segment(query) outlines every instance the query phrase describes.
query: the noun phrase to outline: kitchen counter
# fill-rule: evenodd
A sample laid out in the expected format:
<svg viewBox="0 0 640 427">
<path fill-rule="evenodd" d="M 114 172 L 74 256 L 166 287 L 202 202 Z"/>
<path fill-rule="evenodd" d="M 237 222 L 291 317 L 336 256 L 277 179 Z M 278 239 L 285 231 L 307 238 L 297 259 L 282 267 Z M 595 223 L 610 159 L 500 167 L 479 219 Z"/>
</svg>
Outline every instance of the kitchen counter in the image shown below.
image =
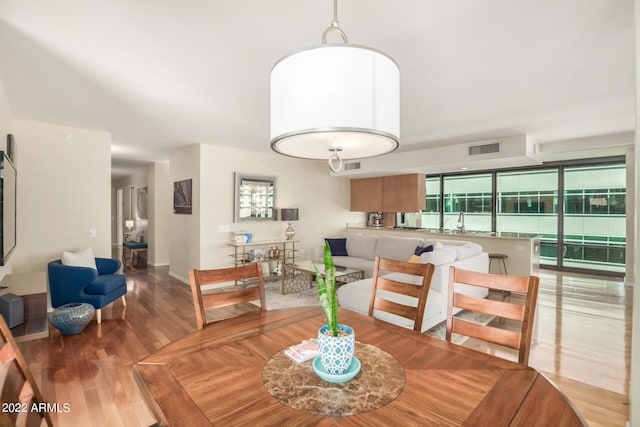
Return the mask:
<svg viewBox="0 0 640 427">
<path fill-rule="evenodd" d="M 503 254 L 507 255 L 506 264 L 508 274 L 522 276 L 539 275 L 540 238 L 537 234 L 525 233 L 497 233 L 470 231 L 460 232 L 456 230 L 444 231 L 429 229 L 399 228 L 384 228 L 348 226 L 346 232 L 381 235 L 390 235 L 406 237 L 416 237 L 433 240 L 463 240 L 473 242 L 482 246 L 485 252 Z M 491 269 L 491 273 L 500 273 L 496 262 Z"/>
</svg>

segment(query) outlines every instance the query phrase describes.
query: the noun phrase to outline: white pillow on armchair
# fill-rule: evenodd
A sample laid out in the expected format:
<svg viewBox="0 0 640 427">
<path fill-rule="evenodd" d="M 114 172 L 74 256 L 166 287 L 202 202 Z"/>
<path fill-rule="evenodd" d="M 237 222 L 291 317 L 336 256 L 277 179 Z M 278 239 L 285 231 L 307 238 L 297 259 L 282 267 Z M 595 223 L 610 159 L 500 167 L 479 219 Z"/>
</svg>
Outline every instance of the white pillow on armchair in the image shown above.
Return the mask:
<svg viewBox="0 0 640 427">
<path fill-rule="evenodd" d="M 95 257 L 91 247 L 87 247 L 87 248 L 76 253 L 64 251 L 62 257 L 62 265 L 81 267 L 88 267 L 97 270 L 97 267 L 95 261 Z"/>
</svg>

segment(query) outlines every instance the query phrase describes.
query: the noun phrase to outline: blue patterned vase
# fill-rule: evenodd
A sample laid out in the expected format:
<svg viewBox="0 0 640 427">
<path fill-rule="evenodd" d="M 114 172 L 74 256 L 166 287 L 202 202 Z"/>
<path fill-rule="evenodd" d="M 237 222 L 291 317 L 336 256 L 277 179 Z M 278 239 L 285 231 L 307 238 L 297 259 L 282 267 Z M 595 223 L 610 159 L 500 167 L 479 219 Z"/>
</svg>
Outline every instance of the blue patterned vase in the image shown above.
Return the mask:
<svg viewBox="0 0 640 427">
<path fill-rule="evenodd" d="M 338 329 L 347 332 L 349 335 L 335 337 L 323 334 L 330 328 L 326 325 L 322 326 L 319 330 L 318 335 L 318 344 L 322 365 L 328 374 L 336 375 L 340 375 L 347 371 L 351 364 L 355 348 L 355 332 L 351 327 L 338 324 Z"/>
<path fill-rule="evenodd" d="M 50 313 L 49 318 L 50 322 L 64 335 L 71 335 L 80 333 L 88 324 L 93 318 L 95 313 L 95 309 L 92 305 L 85 303 L 70 303 L 61 306 L 55 309 Z"/>
</svg>

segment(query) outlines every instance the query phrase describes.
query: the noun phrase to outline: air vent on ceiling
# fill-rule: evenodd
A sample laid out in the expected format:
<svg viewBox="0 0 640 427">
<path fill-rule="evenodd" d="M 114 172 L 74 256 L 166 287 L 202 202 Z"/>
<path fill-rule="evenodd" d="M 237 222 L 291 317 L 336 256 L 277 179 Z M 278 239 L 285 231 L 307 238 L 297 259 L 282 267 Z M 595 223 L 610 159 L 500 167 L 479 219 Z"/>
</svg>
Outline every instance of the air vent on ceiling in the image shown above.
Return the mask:
<svg viewBox="0 0 640 427">
<path fill-rule="evenodd" d="M 357 170 L 361 168 L 361 163 L 359 162 L 354 162 L 352 163 L 345 163 L 344 165 L 344 169 L 347 170 Z"/>
<path fill-rule="evenodd" d="M 494 153 L 500 153 L 500 142 L 494 142 L 496 143 L 482 144 L 483 145 L 470 146 L 468 147 L 470 156 L 475 155 L 487 154 Z"/>
</svg>

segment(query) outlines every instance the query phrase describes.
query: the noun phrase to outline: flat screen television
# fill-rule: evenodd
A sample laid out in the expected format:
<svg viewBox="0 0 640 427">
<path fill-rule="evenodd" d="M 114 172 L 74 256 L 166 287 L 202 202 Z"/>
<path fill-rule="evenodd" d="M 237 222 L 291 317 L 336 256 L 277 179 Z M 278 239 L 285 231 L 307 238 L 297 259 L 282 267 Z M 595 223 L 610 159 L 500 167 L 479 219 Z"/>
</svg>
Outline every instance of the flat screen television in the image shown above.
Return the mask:
<svg viewBox="0 0 640 427">
<path fill-rule="evenodd" d="M 0 213 L 0 250 L 0 265 L 4 265 L 14 249 L 16 245 L 16 205 L 17 183 L 17 173 L 14 165 L 5 152 L 0 151 L 0 202 L 1 206 Z"/>
</svg>

